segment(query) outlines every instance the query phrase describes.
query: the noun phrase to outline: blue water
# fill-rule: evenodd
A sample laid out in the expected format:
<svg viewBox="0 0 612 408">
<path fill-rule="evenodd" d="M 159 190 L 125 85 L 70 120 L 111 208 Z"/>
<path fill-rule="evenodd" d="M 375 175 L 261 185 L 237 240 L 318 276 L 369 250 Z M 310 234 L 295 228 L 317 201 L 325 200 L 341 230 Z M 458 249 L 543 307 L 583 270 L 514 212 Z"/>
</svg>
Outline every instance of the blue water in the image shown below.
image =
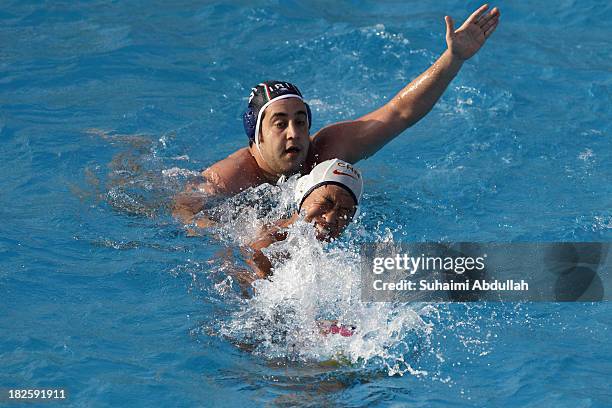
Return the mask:
<svg viewBox="0 0 612 408">
<path fill-rule="evenodd" d="M 251 87 L 263 79 L 278 78 L 298 83 L 314 111 L 313 129 L 372 111 L 431 64 L 444 49 L 444 13 L 462 21 L 479 3 L 443 1 L 414 4 L 393 1 L 281 2 L 271 1 L 193 4 L 186 2 L 57 2 L 3 1 L 0 14 L 0 388 L 66 388 L 70 406 L 240 406 L 610 407 L 612 307 L 607 303 L 469 304 L 437 305 L 400 331 L 391 345 L 379 340 L 372 355 L 348 340 L 333 346 L 354 362 L 325 365 L 327 345 L 303 344 L 298 354 L 287 352 L 282 341 L 248 351 L 241 342 L 252 333 L 240 324 L 258 310 L 225 278 L 231 265 L 240 264 L 234 227 L 192 239 L 168 216 L 168 201 L 189 175 L 245 145 L 240 117 Z M 502 2 L 501 25 L 480 53 L 467 63 L 430 114 L 360 166 L 365 176 L 364 218 L 352 232 L 368 239 L 501 241 L 610 241 L 612 237 L 612 159 L 610 118 L 612 114 L 612 4 L 590 0 L 534 3 Z M 402 357 L 412 369 L 393 370 Z M 408 309 L 391 311 L 409 322 Z M 271 335 L 267 326 L 256 335 Z"/>
</svg>

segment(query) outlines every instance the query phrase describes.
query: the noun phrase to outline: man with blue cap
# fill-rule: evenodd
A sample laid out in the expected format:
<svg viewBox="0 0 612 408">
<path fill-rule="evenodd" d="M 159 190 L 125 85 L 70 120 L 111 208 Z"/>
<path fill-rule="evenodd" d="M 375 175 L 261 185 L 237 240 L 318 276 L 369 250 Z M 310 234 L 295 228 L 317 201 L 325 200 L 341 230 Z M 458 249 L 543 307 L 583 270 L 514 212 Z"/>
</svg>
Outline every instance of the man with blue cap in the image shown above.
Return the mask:
<svg viewBox="0 0 612 408">
<path fill-rule="evenodd" d="M 455 30 L 453 21 L 449 16 L 445 16 L 447 49 L 435 63 L 403 89 L 385 105 L 359 118 L 328 125 L 310 136 L 309 132 L 312 122 L 312 114 L 299 89 L 293 84 L 283 81 L 264 81 L 252 89 L 247 109 L 243 116 L 244 126 L 250 145 L 235 152 L 202 172 L 203 181 L 189 185 L 176 199 L 174 214 L 185 222 L 192 222 L 195 215 L 205 207 L 206 196 L 230 196 L 251 187 L 266 183 L 275 184 L 282 177 L 287 177 L 297 173 L 306 174 L 317 164 L 330 159 L 337 158 L 353 164 L 372 155 L 398 135 L 424 117 L 433 107 L 466 60 L 473 56 L 482 46 L 498 25 L 500 13 L 496 7 L 487 13 L 488 5 L 483 5 L 471 15 L 459 29 Z"/>
</svg>

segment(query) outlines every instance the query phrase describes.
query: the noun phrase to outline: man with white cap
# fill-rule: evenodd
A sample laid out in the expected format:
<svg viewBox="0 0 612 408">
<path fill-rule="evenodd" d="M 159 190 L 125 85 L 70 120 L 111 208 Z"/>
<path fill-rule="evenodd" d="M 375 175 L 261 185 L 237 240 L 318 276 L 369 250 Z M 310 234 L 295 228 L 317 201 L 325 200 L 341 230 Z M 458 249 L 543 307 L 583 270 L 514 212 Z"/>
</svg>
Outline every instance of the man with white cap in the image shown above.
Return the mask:
<svg viewBox="0 0 612 408">
<path fill-rule="evenodd" d="M 488 5 L 484 5 L 477 10 L 456 31 L 451 16 L 445 16 L 447 49 L 435 63 L 381 107 L 359 118 L 327 125 L 310 137 L 309 132 L 312 122 L 312 117 L 310 109 L 296 86 L 286 81 L 265 81 L 252 89 L 247 110 L 243 116 L 244 127 L 249 139 L 249 147 L 241 149 L 203 171 L 201 181 L 188 185 L 185 191 L 177 197 L 173 214 L 185 222 L 191 222 L 196 214 L 205 207 L 206 195 L 227 196 L 264 183 L 275 184 L 280 177 L 298 173 L 306 174 L 317 164 L 332 158 L 339 158 L 350 163 L 355 163 L 375 153 L 403 131 L 417 122 L 431 110 L 466 60 L 470 58 L 481 48 L 497 26 L 500 14 L 496 7 L 487 13 Z"/>
<path fill-rule="evenodd" d="M 328 241 L 338 238 L 352 220 L 356 214 L 363 190 L 363 181 L 360 171 L 348 163 L 338 159 L 331 159 L 319 164 L 308 174 L 298 179 L 294 194 L 296 206 L 296 211 L 291 218 L 279 221 L 272 226 L 265 229 L 257 240 L 250 245 L 253 252 L 248 262 L 253 268 L 259 278 L 264 278 L 270 275 L 271 263 L 260 250 L 275 242 L 286 239 L 286 228 L 302 217 L 305 222 L 313 224 L 316 231 L 316 238 L 322 241 Z"/>
<path fill-rule="evenodd" d="M 300 178 L 297 183 L 295 193 L 297 209 L 294 219 L 300 214 L 304 214 L 305 222 L 313 222 L 317 230 L 317 238 L 321 240 L 336 239 L 354 217 L 361 198 L 363 187 L 363 181 L 360 171 L 348 163 L 338 159 L 332 159 L 319 164 L 307 175 Z"/>
</svg>

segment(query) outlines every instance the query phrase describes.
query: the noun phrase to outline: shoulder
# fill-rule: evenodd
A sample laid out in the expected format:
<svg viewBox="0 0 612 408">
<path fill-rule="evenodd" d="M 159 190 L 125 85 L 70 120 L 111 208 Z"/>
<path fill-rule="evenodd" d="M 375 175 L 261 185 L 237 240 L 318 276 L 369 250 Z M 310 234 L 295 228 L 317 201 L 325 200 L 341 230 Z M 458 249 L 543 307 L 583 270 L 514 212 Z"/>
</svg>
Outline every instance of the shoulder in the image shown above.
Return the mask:
<svg viewBox="0 0 612 408">
<path fill-rule="evenodd" d="M 202 172 L 202 176 L 211 184 L 218 193 L 231 194 L 235 194 L 245 189 L 253 186 L 259 184 L 259 174 L 256 162 L 247 148 L 242 148 L 224 159 L 214 164 Z"/>
<path fill-rule="evenodd" d="M 321 129 L 312 136 L 312 142 L 318 155 L 317 161 L 321 162 L 329 159 L 336 158 L 351 162 L 351 158 L 348 151 L 350 135 L 358 131 L 358 123 L 355 121 L 344 121 L 328 125 Z"/>
<path fill-rule="evenodd" d="M 357 119 L 335 123 L 323 128 L 312 137 L 312 141 L 320 156 L 319 160 L 321 161 L 333 158 L 338 158 L 353 164 L 372 155 L 398 134 L 405 129 L 405 126 L 394 119 L 392 109 L 385 106 L 375 111 L 367 114 Z"/>
</svg>

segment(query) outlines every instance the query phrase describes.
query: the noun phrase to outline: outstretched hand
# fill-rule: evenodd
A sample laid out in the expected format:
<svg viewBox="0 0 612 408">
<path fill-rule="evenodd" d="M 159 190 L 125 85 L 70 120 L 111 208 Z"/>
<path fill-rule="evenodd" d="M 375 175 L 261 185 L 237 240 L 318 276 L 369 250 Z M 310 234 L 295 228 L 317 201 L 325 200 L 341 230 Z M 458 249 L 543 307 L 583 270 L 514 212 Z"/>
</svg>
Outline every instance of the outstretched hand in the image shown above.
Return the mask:
<svg viewBox="0 0 612 408">
<path fill-rule="evenodd" d="M 493 8 L 489 13 L 485 13 L 489 6 L 485 4 L 475 11 L 463 24 L 459 29 L 454 30 L 454 24 L 453 19 L 449 16 L 445 17 L 447 31 L 446 32 L 446 40 L 449 51 L 455 56 L 462 60 L 466 60 L 472 57 L 482 46 L 498 25 L 500 13 L 498 8 Z"/>
</svg>

